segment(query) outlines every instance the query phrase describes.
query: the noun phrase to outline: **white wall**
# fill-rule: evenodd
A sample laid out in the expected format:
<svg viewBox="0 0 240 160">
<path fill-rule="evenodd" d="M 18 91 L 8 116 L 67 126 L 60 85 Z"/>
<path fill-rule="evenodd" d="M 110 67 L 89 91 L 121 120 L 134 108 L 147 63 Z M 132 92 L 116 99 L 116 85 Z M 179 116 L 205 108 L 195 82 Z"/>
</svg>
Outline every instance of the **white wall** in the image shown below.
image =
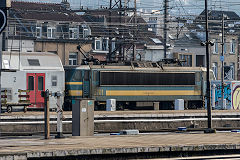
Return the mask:
<svg viewBox="0 0 240 160">
<path fill-rule="evenodd" d="M 34 52 L 34 41 L 32 40 L 9 40 L 11 39 L 7 40 L 6 50 L 9 51 L 18 51 L 20 50 L 22 52 Z"/>
<path fill-rule="evenodd" d="M 164 58 L 164 51 L 162 50 L 146 50 L 145 56 L 145 60 L 147 61 L 151 61 L 155 62 L 160 60 Z"/>
</svg>

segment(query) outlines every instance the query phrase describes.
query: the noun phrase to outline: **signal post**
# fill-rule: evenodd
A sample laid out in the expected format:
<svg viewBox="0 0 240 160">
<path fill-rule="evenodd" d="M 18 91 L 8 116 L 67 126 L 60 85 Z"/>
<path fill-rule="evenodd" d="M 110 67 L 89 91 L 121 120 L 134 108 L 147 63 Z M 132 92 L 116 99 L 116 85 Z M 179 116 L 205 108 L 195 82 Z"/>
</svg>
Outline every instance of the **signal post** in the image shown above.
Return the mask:
<svg viewBox="0 0 240 160">
<path fill-rule="evenodd" d="M 5 28 L 7 24 L 7 9 L 11 7 L 11 0 L 1 0 L 0 3 L 0 98 L 1 96 L 1 80 L 2 64 L 2 40 L 3 36 L 2 38 L 2 33 Z M 1 107 L 2 109 L 1 100 L 0 102 L 0 114 L 1 112 Z"/>
</svg>

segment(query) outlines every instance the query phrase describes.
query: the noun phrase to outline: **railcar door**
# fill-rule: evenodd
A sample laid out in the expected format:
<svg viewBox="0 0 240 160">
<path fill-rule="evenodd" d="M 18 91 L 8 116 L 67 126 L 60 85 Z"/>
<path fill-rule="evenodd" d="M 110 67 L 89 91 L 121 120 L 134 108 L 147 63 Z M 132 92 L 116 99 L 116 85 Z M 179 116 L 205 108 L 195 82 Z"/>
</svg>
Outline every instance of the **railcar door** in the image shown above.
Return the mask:
<svg viewBox="0 0 240 160">
<path fill-rule="evenodd" d="M 45 89 L 45 73 L 27 73 L 27 88 L 30 92 L 29 93 L 30 98 L 29 96 L 30 103 L 33 105 L 29 106 L 31 108 L 44 108 L 44 99 L 45 98 L 41 97 L 41 91 L 44 91 Z"/>
<path fill-rule="evenodd" d="M 83 98 L 89 98 L 90 96 L 90 71 L 88 70 L 84 70 L 83 75 L 84 73 L 83 78 Z"/>
</svg>

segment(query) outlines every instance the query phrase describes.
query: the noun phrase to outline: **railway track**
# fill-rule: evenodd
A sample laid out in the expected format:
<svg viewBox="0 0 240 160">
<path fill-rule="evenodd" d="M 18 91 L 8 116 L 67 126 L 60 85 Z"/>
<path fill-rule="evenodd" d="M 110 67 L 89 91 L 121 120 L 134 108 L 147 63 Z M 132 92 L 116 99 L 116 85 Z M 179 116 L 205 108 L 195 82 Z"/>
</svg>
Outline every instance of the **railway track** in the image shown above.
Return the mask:
<svg viewBox="0 0 240 160">
<path fill-rule="evenodd" d="M 158 132 L 173 131 L 177 131 L 178 127 L 186 127 L 190 131 L 201 131 L 207 127 L 207 115 L 206 111 L 128 111 L 126 112 L 119 111 L 115 112 L 95 112 L 94 119 L 94 128 L 95 132 L 102 133 L 118 132 L 125 129 L 137 129 L 141 132 Z M 2 114 L 0 117 L 0 129 L 1 133 L 5 132 L 6 133 L 23 133 L 40 133 L 44 131 L 44 117 L 43 112 L 29 112 L 27 113 L 22 113 Z M 213 111 L 212 116 L 213 114 L 213 127 L 218 130 L 240 130 L 240 113 L 237 111 Z M 71 112 L 64 112 L 63 131 L 67 133 L 71 133 L 72 129 L 72 117 Z M 51 111 L 50 121 L 51 127 L 51 131 L 56 132 L 56 113 Z"/>
<path fill-rule="evenodd" d="M 200 119 L 204 120 L 207 116 L 207 112 L 204 110 L 187 110 L 183 111 L 126 111 L 104 112 L 106 111 L 98 112 L 100 111 L 94 112 L 94 120 L 123 120 L 121 121 L 128 120 L 142 120 L 163 121 L 179 121 L 179 119 L 184 119 L 189 120 Z M 44 118 L 44 113 L 42 112 L 30 112 L 24 113 L 21 112 L 17 113 L 5 113 L 0 115 L 0 122 L 4 122 L 11 121 L 9 122 L 31 121 L 42 121 Z M 237 120 L 240 116 L 240 112 L 236 111 L 220 110 L 216 111 L 213 111 L 212 114 L 213 119 L 215 118 L 216 120 L 223 119 L 232 118 L 232 120 Z M 72 112 L 63 112 L 64 117 L 64 121 L 71 121 L 72 117 Z M 50 116 L 51 121 L 55 121 L 57 117 L 56 113 L 51 111 Z"/>
</svg>

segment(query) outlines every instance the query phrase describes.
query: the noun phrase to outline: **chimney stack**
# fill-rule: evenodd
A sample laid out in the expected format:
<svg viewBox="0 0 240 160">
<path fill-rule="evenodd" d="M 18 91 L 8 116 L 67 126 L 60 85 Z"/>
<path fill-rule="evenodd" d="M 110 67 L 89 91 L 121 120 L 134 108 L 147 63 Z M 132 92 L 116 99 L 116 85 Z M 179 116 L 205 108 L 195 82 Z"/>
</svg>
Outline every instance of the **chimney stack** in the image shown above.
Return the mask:
<svg viewBox="0 0 240 160">
<path fill-rule="evenodd" d="M 69 4 L 68 0 L 62 0 L 61 5 L 62 3 L 62 7 L 66 9 L 70 9 L 70 2 Z"/>
</svg>

